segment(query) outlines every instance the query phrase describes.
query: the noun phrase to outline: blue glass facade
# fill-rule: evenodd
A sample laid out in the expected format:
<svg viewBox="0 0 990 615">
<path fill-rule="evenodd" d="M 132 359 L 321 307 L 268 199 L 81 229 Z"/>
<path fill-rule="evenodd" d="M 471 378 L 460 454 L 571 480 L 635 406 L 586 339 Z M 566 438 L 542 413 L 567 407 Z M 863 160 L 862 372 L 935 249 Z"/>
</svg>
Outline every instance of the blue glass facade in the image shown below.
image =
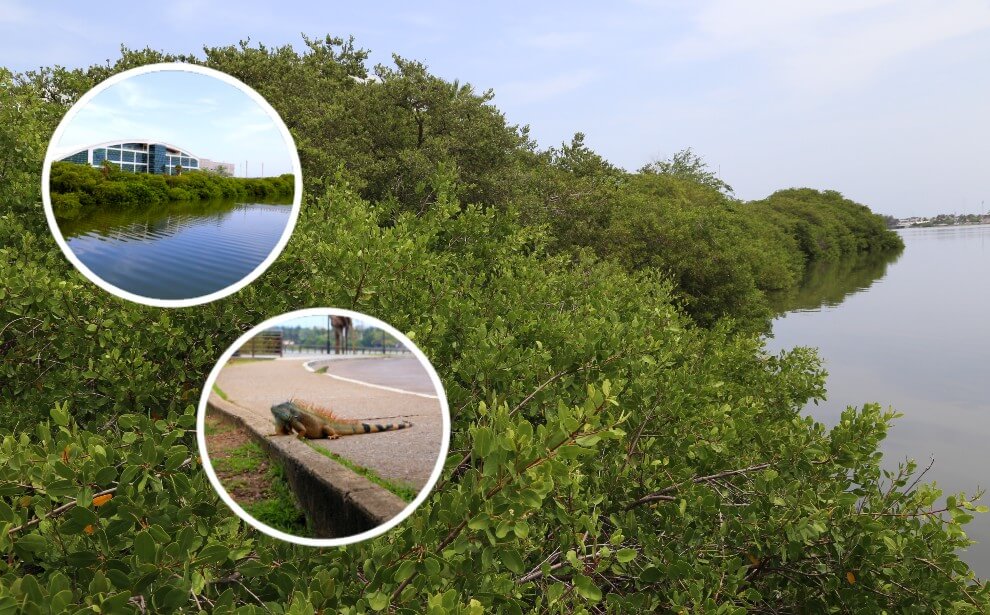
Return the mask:
<svg viewBox="0 0 990 615">
<path fill-rule="evenodd" d="M 62 158 L 62 161 L 99 167 L 107 160 L 119 166 L 122 170 L 130 172 L 173 175 L 179 173 L 181 169 L 195 170 L 201 167 L 199 159 L 186 152 L 172 146 L 161 143 L 137 142 L 122 142 L 90 147 Z"/>
<path fill-rule="evenodd" d="M 88 164 L 88 151 L 82 151 L 68 157 L 62 160 L 68 162 L 72 162 L 78 164 Z"/>
<path fill-rule="evenodd" d="M 148 153 L 149 159 L 149 173 L 162 174 L 167 173 L 166 156 L 166 146 L 159 144 L 150 144 Z"/>
</svg>

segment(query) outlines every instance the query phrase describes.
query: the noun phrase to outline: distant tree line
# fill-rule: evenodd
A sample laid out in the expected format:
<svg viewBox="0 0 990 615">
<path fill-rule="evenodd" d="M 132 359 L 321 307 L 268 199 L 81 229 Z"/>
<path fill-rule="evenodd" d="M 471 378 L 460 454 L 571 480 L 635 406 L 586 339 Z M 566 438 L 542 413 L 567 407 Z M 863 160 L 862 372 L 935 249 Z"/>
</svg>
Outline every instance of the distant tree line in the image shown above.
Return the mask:
<svg viewBox="0 0 990 615">
<path fill-rule="evenodd" d="M 243 198 L 272 199 L 277 198 L 292 199 L 295 177 L 291 174 L 262 178 L 237 178 L 202 170 L 188 170 L 176 175 L 165 175 L 128 172 L 107 161 L 102 168 L 65 162 L 56 162 L 52 165 L 50 177 L 50 194 L 54 213 L 58 219 L 69 220 L 84 216 L 89 212 L 110 209 L 144 208 L 169 202 Z"/>
<path fill-rule="evenodd" d="M 865 254 L 900 250 L 904 246 L 899 236 L 886 228 L 885 220 L 865 206 L 847 199 L 837 192 L 787 188 L 758 201 L 744 202 L 731 197 L 733 189 L 709 169 L 707 164 L 689 149 L 630 174 L 619 170 L 586 147 L 580 133 L 569 144 L 549 152 L 546 184 L 553 185 L 546 206 L 533 202 L 522 214 L 530 223 L 545 225 L 553 235 L 555 248 L 567 252 L 590 248 L 598 257 L 615 260 L 629 270 L 655 269 L 671 277 L 688 313 L 700 323 L 710 325 L 728 315 L 747 326 L 766 327 L 771 294 L 795 288 L 811 263 L 835 261 Z"/>
<path fill-rule="evenodd" d="M 329 333 L 325 327 L 300 327 L 281 327 L 284 341 L 290 341 L 299 346 L 309 348 L 322 348 L 326 346 Z M 353 328 L 350 335 L 350 348 L 380 348 L 383 343 L 387 346 L 391 347 L 400 342 L 391 335 L 381 329 L 373 327 Z M 331 330 L 330 334 L 331 346 L 333 343 L 333 334 Z"/>
</svg>

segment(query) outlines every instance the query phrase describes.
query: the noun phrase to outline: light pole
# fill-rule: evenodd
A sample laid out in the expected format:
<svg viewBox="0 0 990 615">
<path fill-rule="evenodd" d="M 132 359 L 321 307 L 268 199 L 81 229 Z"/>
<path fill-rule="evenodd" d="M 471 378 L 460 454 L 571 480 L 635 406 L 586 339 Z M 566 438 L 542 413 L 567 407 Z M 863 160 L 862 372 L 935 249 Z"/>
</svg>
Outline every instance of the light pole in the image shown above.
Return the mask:
<svg viewBox="0 0 990 615">
<path fill-rule="evenodd" d="M 326 348 L 326 352 L 329 357 L 330 351 L 330 339 L 331 321 L 331 317 L 328 313 L 327 318 L 327 329 Z"/>
</svg>

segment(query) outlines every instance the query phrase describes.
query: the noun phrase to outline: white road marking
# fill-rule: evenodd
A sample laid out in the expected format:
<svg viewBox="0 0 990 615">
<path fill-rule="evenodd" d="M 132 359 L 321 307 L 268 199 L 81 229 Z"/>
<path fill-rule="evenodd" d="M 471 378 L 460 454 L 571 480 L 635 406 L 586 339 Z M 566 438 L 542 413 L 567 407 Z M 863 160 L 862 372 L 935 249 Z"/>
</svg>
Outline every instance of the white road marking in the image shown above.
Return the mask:
<svg viewBox="0 0 990 615">
<path fill-rule="evenodd" d="M 397 393 L 417 396 L 432 399 L 439 399 L 438 396 L 391 387 L 371 383 L 359 380 L 349 378 L 333 374 L 327 372 L 323 375 L 342 381 L 378 389 Z M 309 361 L 302 366 L 309 372 L 317 372 L 311 365 L 314 361 Z"/>
<path fill-rule="evenodd" d="M 331 374 L 328 371 L 325 375 L 335 379 L 351 383 L 392 392 L 417 396 L 432 399 L 438 399 L 438 396 L 429 394 L 422 393 L 391 387 L 375 384 Z"/>
</svg>

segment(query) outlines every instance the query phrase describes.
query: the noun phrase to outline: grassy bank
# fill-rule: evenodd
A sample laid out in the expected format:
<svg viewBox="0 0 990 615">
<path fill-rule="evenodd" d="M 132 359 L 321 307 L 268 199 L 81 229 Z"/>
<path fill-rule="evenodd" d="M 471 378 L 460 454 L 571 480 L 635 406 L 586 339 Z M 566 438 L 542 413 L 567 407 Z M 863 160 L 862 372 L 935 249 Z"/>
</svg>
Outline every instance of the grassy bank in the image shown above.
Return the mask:
<svg viewBox="0 0 990 615">
<path fill-rule="evenodd" d="M 207 414 L 205 432 L 210 458 L 217 476 L 230 496 L 251 516 L 265 524 L 290 534 L 306 537 L 313 535 L 308 528 L 305 516 L 288 486 L 282 468 L 271 460 L 258 444 L 253 441 L 247 432 L 212 414 Z"/>
<path fill-rule="evenodd" d="M 83 216 L 94 210 L 141 208 L 172 202 L 243 198 L 272 199 L 281 198 L 292 199 L 295 178 L 290 174 L 266 178 L 234 178 L 206 171 L 188 171 L 173 176 L 126 172 L 109 163 L 100 169 L 89 166 L 56 161 L 52 166 L 50 178 L 50 193 L 54 212 L 57 218 L 67 220 Z"/>
<path fill-rule="evenodd" d="M 389 491 L 408 503 L 414 500 L 419 491 L 411 485 L 389 480 L 382 477 L 373 470 L 357 464 L 348 459 L 310 441 L 302 440 L 319 453 L 346 467 L 361 476 Z"/>
</svg>

